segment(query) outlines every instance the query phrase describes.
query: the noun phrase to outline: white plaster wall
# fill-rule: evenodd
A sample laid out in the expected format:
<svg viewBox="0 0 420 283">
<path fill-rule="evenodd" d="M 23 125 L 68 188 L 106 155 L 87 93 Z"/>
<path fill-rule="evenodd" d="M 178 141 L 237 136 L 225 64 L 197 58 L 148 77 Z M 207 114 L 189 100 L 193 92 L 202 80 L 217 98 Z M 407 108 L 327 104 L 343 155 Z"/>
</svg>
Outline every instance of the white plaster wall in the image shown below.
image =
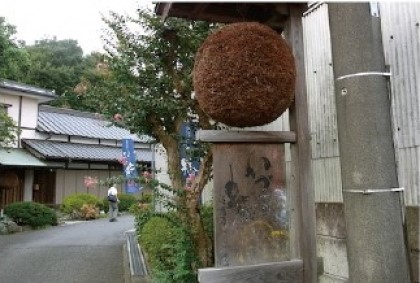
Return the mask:
<svg viewBox="0 0 420 283">
<path fill-rule="evenodd" d="M 166 151 L 162 145 L 158 144 L 155 148 L 155 167 L 157 172 L 155 178 L 160 182 L 166 184 L 171 185 L 171 183 L 168 172 L 168 161 Z M 204 189 L 202 195 L 201 199 L 203 203 L 208 203 L 212 202 L 213 198 L 213 180 L 210 180 Z M 164 208 L 157 205 L 157 209 L 164 212 Z"/>
<path fill-rule="evenodd" d="M 20 126 L 21 130 L 20 138 L 26 138 L 30 139 L 39 138 L 35 131 L 35 128 L 37 124 L 38 112 L 38 104 L 37 100 L 30 98 L 26 97 L 22 97 L 22 109 Z M 17 127 L 19 122 L 20 100 L 20 96 L 13 95 L 2 93 L 0 95 L 0 103 L 5 104 L 12 105 L 8 109 L 8 114 L 14 121 Z M 13 146 L 16 147 L 17 143 Z"/>
<path fill-rule="evenodd" d="M 37 125 L 38 113 L 38 101 L 27 97 L 23 97 L 22 102 L 21 126 L 21 127 L 26 128 L 34 129 Z"/>
<path fill-rule="evenodd" d="M 37 100 L 26 97 L 22 97 L 22 108 L 21 123 L 21 127 L 24 127 L 33 129 L 36 127 L 38 114 L 38 104 Z M 8 108 L 8 114 L 15 122 L 17 125 L 19 118 L 20 100 L 19 96 L 10 95 L 2 93 L 0 95 L 0 103 L 13 105 Z"/>
<path fill-rule="evenodd" d="M 167 156 L 166 151 L 162 145 L 158 144 L 155 148 L 155 168 L 157 172 L 155 176 L 155 177 L 159 182 L 171 185 L 171 183 L 168 172 L 168 160 Z"/>
<path fill-rule="evenodd" d="M 208 204 L 212 202 L 213 200 L 213 179 L 211 179 L 207 184 L 204 189 L 202 193 L 201 199 L 204 204 Z"/>
<path fill-rule="evenodd" d="M 15 122 L 17 125 L 19 114 L 19 97 L 6 94 L 2 93 L 0 93 L 0 103 L 4 104 L 8 104 L 12 106 L 8 108 L 8 114 Z"/>
<path fill-rule="evenodd" d="M 34 130 L 36 129 L 21 129 L 21 139 L 44 139 Z"/>
<path fill-rule="evenodd" d="M 159 144 L 155 146 L 155 168 L 157 173 L 155 173 L 155 179 L 162 183 L 169 185 L 171 185 L 171 183 L 168 172 L 168 158 L 166 152 L 166 151 L 162 145 Z M 166 211 L 165 207 L 160 203 L 156 202 L 155 205 L 156 210 L 162 212 Z M 167 191 L 162 190 L 161 193 L 167 193 Z"/>
</svg>

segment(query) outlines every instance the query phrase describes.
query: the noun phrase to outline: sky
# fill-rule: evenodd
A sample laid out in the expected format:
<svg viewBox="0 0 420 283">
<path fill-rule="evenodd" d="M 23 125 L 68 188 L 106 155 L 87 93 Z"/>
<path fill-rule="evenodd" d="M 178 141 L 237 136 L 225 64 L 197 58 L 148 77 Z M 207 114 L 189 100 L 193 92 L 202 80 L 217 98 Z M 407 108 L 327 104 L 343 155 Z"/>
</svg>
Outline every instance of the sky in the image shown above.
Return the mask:
<svg viewBox="0 0 420 283">
<path fill-rule="evenodd" d="M 28 45 L 34 44 L 35 40 L 55 37 L 59 40 L 66 39 L 76 39 L 86 55 L 93 51 L 103 51 L 103 42 L 100 36 L 104 34 L 103 30 L 106 26 L 101 19 L 101 13 L 106 15 L 110 10 L 122 14 L 126 14 L 133 15 L 138 7 L 144 7 L 155 8 L 151 0 L 0 0 L 0 16 L 5 17 L 7 23 L 14 25 L 17 29 L 16 39 L 25 40 Z M 228 2 L 226 1 L 213 1 L 216 2 Z"/>
<path fill-rule="evenodd" d="M 104 34 L 103 30 L 106 26 L 101 19 L 101 12 L 106 16 L 110 10 L 122 14 L 134 15 L 137 8 L 146 6 L 152 8 L 154 7 L 152 1 L 136 0 L 0 0 L 0 16 L 6 18 L 6 22 L 12 25 L 16 26 L 17 32 L 15 36 L 17 39 L 26 41 L 27 45 L 33 44 L 36 40 L 55 37 L 59 40 L 66 39 L 76 39 L 86 55 L 93 51 L 103 51 L 103 43 L 100 36 Z"/>
</svg>

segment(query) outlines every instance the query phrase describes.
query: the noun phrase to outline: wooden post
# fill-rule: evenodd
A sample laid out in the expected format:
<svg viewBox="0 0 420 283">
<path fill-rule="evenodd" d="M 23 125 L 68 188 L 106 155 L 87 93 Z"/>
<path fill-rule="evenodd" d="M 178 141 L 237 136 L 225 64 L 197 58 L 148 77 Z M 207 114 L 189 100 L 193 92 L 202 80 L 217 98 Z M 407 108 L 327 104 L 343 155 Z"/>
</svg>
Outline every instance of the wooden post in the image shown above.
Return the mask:
<svg viewBox="0 0 420 283">
<path fill-rule="evenodd" d="M 286 38 L 291 46 L 295 57 L 297 78 L 294 104 L 290 109 L 290 128 L 292 132 L 282 133 L 277 145 L 272 135 L 265 133 L 260 136 L 256 134 L 249 135 L 253 143 L 247 144 L 246 132 L 228 134 L 211 132 L 198 135 L 198 140 L 216 143 L 213 147 L 214 159 L 214 182 L 215 248 L 216 268 L 199 270 L 199 280 L 203 283 L 217 282 L 221 283 L 234 282 L 298 282 L 313 283 L 317 282 L 317 269 L 315 217 L 315 208 L 311 166 L 311 154 L 304 58 L 302 14 L 308 7 L 304 3 L 290 5 L 290 17 L 284 31 Z M 282 226 L 282 222 L 276 219 L 276 215 L 281 215 L 281 208 L 267 200 L 285 191 L 284 174 L 284 148 L 281 142 L 291 142 L 292 170 L 291 182 L 287 186 L 289 201 L 287 230 Z M 273 237 L 284 237 L 288 237 L 274 242 Z M 269 141 L 264 141 L 264 136 L 268 137 Z M 264 183 L 268 178 L 268 186 Z"/>
<path fill-rule="evenodd" d="M 290 16 L 288 24 L 285 30 L 286 39 L 292 47 L 295 59 L 297 76 L 295 95 L 295 102 L 289 110 L 290 114 L 290 129 L 296 132 L 297 140 L 296 144 L 291 144 L 292 170 L 292 185 L 296 199 L 294 203 L 298 205 L 296 208 L 296 215 L 291 217 L 292 220 L 296 218 L 297 223 L 291 223 L 291 228 L 297 230 L 291 231 L 297 234 L 299 241 L 292 244 L 292 256 L 303 259 L 304 283 L 313 283 L 317 282 L 317 269 L 315 211 L 314 193 L 312 181 L 311 158 L 310 137 L 308 121 L 308 110 L 305 71 L 302 17 L 303 12 L 307 10 L 307 5 L 303 4 L 290 5 Z"/>
<path fill-rule="evenodd" d="M 215 248 L 215 269 L 204 269 L 199 271 L 200 282 L 302 282 L 302 261 L 290 262 L 290 248 L 289 217 L 285 169 L 285 148 L 282 142 L 273 143 L 273 134 L 265 132 L 199 131 L 196 137 L 202 141 L 212 140 L 214 184 L 213 192 L 214 198 Z M 276 133 L 274 135 L 288 141 L 294 140 L 294 136 L 290 136 L 290 132 Z M 255 135 L 259 137 L 255 143 Z M 259 269 L 257 273 L 252 272 Z"/>
</svg>

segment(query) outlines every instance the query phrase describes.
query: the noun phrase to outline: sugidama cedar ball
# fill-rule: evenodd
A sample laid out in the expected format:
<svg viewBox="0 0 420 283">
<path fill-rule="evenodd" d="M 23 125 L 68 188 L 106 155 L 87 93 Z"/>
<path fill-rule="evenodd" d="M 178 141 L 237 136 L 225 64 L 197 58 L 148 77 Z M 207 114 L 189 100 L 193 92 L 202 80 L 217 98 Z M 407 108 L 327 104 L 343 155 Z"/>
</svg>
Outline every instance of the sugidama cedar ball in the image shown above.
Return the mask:
<svg viewBox="0 0 420 283">
<path fill-rule="evenodd" d="M 293 54 L 291 49 L 281 35 L 266 25 L 252 22 L 229 24 L 211 34 L 200 47 L 196 55 L 194 69 L 194 90 L 201 109 L 214 120 L 230 126 L 241 127 L 259 126 L 272 122 L 282 114 L 290 105 L 294 98 L 295 76 L 295 66 Z"/>
</svg>

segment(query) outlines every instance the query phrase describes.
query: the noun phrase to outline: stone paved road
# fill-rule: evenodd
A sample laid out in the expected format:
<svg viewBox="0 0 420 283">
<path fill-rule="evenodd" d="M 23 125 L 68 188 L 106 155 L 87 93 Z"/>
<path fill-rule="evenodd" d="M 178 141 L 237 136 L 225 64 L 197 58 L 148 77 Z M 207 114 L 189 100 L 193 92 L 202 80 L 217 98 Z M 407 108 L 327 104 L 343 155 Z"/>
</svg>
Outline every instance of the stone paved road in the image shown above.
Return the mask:
<svg viewBox="0 0 420 283">
<path fill-rule="evenodd" d="M 126 241 L 124 232 L 134 228 L 134 220 L 132 216 L 127 215 L 118 218 L 118 222 L 110 222 L 104 219 L 49 228 L 45 230 L 31 231 L 8 235 L 0 235 L 0 283 L 107 283 L 124 283 L 123 252 L 123 245 Z"/>
</svg>

